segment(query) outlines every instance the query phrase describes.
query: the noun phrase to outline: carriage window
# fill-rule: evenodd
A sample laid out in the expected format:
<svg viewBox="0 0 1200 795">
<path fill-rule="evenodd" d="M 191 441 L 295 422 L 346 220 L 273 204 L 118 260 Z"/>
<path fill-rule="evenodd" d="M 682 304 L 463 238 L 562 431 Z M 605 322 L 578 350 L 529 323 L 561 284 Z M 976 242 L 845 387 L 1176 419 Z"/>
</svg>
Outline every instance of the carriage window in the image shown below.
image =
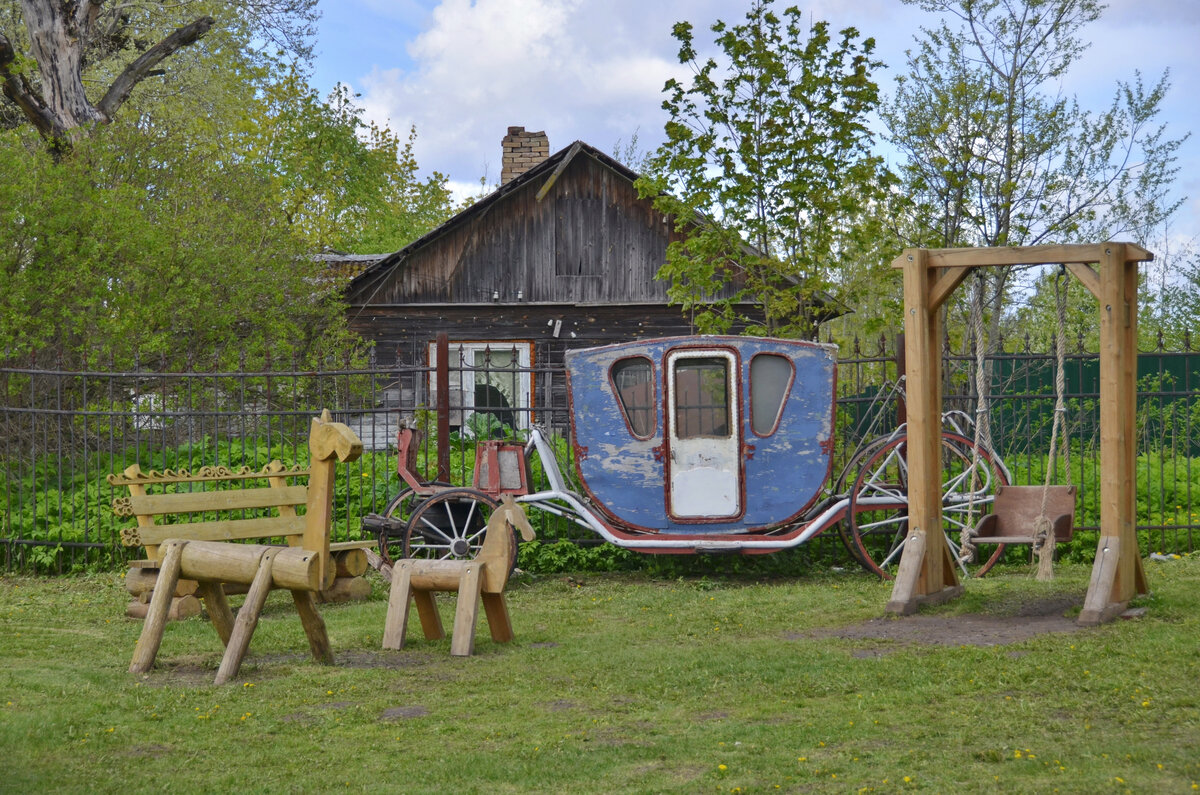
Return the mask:
<svg viewBox="0 0 1200 795">
<path fill-rule="evenodd" d="M 680 439 L 703 437 L 729 437 L 730 431 L 728 380 L 728 359 L 720 357 L 679 358 L 674 366 L 675 389 L 675 436 Z"/>
<path fill-rule="evenodd" d="M 613 365 L 610 373 L 621 410 L 633 434 L 640 439 L 648 439 L 653 435 L 656 425 L 654 400 L 655 396 L 652 365 L 649 359 L 638 357 L 620 360 Z"/>
<path fill-rule="evenodd" d="M 760 436 L 770 435 L 777 425 L 793 377 L 794 369 L 791 361 L 783 356 L 772 354 L 760 354 L 753 358 L 750 365 L 751 425 L 754 433 Z"/>
</svg>

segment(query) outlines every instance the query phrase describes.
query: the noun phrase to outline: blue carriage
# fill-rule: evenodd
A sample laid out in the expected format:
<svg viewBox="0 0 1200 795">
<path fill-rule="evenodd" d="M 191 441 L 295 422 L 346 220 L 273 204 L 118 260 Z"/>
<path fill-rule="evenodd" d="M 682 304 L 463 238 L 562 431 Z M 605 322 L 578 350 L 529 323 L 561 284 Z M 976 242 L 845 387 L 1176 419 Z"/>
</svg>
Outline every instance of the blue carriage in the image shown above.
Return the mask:
<svg viewBox="0 0 1200 795">
<path fill-rule="evenodd" d="M 814 343 L 748 337 L 704 336 L 646 340 L 566 352 L 574 456 L 583 489 L 614 543 L 659 551 L 688 551 L 699 548 L 779 548 L 795 538 L 800 525 L 828 482 L 832 463 L 836 365 L 835 348 Z"/>
<path fill-rule="evenodd" d="M 526 506 L 567 518 L 621 547 L 656 553 L 737 552 L 754 555 L 794 547 L 836 524 L 849 550 L 868 569 L 886 577 L 895 567 L 907 530 L 907 471 L 905 426 L 862 443 L 834 477 L 836 350 L 832 345 L 758 337 L 690 336 L 641 340 L 565 352 L 572 447 L 580 488 L 570 487 L 547 437 L 535 427 L 524 444 L 492 440 L 479 443 L 472 487 L 420 481 L 415 472 L 415 430 L 400 430 L 398 471 L 408 485 L 371 524 L 385 550 L 402 538 L 404 557 L 467 558 L 477 551 L 487 519 L 504 493 Z M 943 513 L 949 525 L 968 529 L 988 511 L 995 487 L 1010 481 L 1001 460 L 971 440 L 959 425 L 970 420 L 951 412 L 943 439 Z M 997 543 L 977 561 L 977 575 L 995 563 L 1004 547 Z M 542 489 L 531 485 L 529 459 L 537 458 L 546 481 Z"/>
</svg>

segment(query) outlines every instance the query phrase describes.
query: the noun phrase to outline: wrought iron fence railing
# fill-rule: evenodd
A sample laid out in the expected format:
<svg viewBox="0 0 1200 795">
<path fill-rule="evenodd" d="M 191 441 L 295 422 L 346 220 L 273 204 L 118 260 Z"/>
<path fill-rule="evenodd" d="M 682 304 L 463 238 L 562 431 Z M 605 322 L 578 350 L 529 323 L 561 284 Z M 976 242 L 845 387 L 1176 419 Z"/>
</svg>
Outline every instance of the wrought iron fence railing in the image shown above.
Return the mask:
<svg viewBox="0 0 1200 795">
<path fill-rule="evenodd" d="M 143 469 L 194 469 L 208 464 L 259 469 L 273 459 L 305 465 L 308 418 L 327 407 L 359 433 L 367 453 L 338 473 L 336 540 L 359 537 L 361 516 L 382 509 L 401 486 L 396 473 L 395 437 L 401 417 L 411 416 L 427 430 L 418 463 L 429 480 L 437 475 L 436 380 L 428 365 L 383 368 L 241 372 L 77 372 L 14 368 L 0 369 L 0 465 L 5 475 L 0 535 L 5 570 L 56 572 L 117 566 L 137 552 L 120 547 L 120 525 L 109 508 L 114 494 L 105 477 L 137 462 Z M 1058 461 L 1046 461 L 1053 408 L 1054 356 L 1026 351 L 992 356 L 988 405 L 994 443 L 1019 483 L 1069 482 L 1081 487 L 1076 548 L 1083 558 L 1093 553 L 1099 494 L 1098 357 L 1080 350 L 1067 358 L 1069 423 Z M 1138 521 L 1144 552 L 1187 552 L 1200 548 L 1200 352 L 1160 350 L 1140 355 L 1138 413 Z M 449 460 L 451 481 L 470 484 L 476 437 L 519 433 L 535 424 L 550 430 L 568 459 L 570 427 L 563 369 L 524 361 L 503 344 L 451 358 Z M 866 346 L 856 342 L 839 361 L 837 442 L 832 480 L 863 439 L 892 430 L 903 417 L 902 392 L 890 390 L 899 368 L 893 345 L 881 340 Z M 946 353 L 945 406 L 974 413 L 973 356 Z M 560 518 L 541 516 L 540 538 L 592 543 L 597 539 Z"/>
</svg>

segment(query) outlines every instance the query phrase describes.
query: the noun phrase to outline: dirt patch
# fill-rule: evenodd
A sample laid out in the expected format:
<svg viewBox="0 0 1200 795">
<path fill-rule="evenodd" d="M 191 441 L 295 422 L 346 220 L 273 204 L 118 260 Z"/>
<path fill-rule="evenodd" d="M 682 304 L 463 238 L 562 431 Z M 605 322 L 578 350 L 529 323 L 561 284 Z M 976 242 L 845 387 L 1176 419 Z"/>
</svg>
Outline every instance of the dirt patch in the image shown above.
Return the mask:
<svg viewBox="0 0 1200 795">
<path fill-rule="evenodd" d="M 148 673 L 137 675 L 138 681 L 149 687 L 181 686 L 186 687 L 212 687 L 217 670 L 215 666 L 210 667 L 195 661 L 195 657 L 182 661 L 171 661 L 160 663 Z"/>
<path fill-rule="evenodd" d="M 709 712 L 701 713 L 696 716 L 697 721 L 717 721 L 727 719 L 730 717 L 730 713 L 722 711 L 713 711 Z"/>
<path fill-rule="evenodd" d="M 430 713 L 426 707 L 419 705 L 395 707 L 386 710 L 380 715 L 380 720 L 389 721 L 393 721 L 423 717 L 428 716 Z"/>
<path fill-rule="evenodd" d="M 420 651 L 373 650 L 367 651 L 360 651 L 340 652 L 335 654 L 335 665 L 342 667 L 361 669 L 390 669 L 397 670 L 408 669 L 430 665 L 433 661 L 433 654 Z"/>
<path fill-rule="evenodd" d="M 174 749 L 170 746 L 161 744 L 152 744 L 150 745 L 140 745 L 129 748 L 125 753 L 126 756 L 136 758 L 149 758 L 154 759 L 163 757 L 173 752 Z"/>
<path fill-rule="evenodd" d="M 1081 600 L 1065 597 L 1056 597 L 1023 604 L 1013 612 L 1004 614 L 917 615 L 897 618 L 889 617 L 876 618 L 857 625 L 816 630 L 804 633 L 790 633 L 784 637 L 792 640 L 825 637 L 833 637 L 855 640 L 887 641 L 899 645 L 889 648 L 857 649 L 851 652 L 852 656 L 863 658 L 878 657 L 890 651 L 910 645 L 972 646 L 985 647 L 1013 644 L 1045 634 L 1075 632 L 1081 629 L 1066 613 L 1081 604 Z"/>
</svg>

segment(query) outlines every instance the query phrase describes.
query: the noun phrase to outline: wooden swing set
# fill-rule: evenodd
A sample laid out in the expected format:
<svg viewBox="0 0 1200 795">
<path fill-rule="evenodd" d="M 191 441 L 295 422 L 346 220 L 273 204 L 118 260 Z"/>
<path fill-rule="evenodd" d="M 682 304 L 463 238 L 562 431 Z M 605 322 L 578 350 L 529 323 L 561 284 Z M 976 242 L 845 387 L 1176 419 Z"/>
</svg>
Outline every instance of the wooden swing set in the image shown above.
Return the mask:
<svg viewBox="0 0 1200 795">
<path fill-rule="evenodd" d="M 956 562 L 942 531 L 941 473 L 941 424 L 942 404 L 941 343 L 943 335 L 940 307 L 975 268 L 1062 264 L 1098 300 L 1100 321 L 1100 426 L 1101 440 L 1100 535 L 1088 591 L 1077 623 L 1094 626 L 1120 616 L 1134 596 L 1149 592 L 1136 537 L 1135 444 L 1138 262 L 1153 260 L 1153 254 L 1131 243 L 1108 242 L 1099 244 L 947 249 L 907 249 L 891 266 L 903 270 L 907 375 L 908 467 L 908 531 L 887 613 L 903 615 L 915 612 L 920 605 L 941 603 L 962 594 Z"/>
</svg>

